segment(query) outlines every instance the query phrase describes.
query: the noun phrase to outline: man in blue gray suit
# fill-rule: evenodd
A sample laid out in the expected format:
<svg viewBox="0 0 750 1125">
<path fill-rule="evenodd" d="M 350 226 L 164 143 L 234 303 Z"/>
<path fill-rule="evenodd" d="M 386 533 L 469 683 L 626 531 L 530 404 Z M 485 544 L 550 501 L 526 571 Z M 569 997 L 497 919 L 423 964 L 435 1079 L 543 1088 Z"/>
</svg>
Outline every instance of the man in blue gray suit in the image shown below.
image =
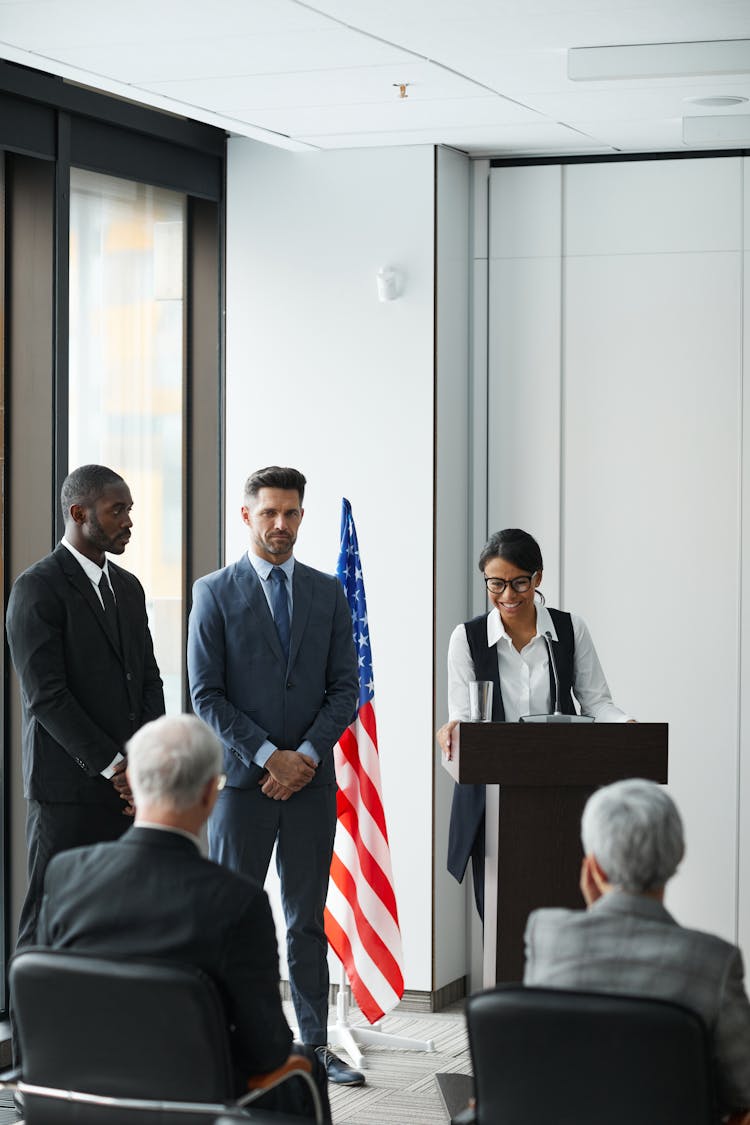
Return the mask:
<svg viewBox="0 0 750 1125">
<path fill-rule="evenodd" d="M 193 708 L 222 740 L 227 781 L 208 826 L 211 858 L 263 884 L 275 843 L 287 929 L 287 949 L 291 991 L 302 1041 L 317 1048 L 331 1081 L 347 1085 L 363 1085 L 364 1077 L 327 1049 L 328 975 L 324 911 L 336 823 L 336 786 L 332 748 L 354 716 L 358 691 L 357 665 L 348 606 L 339 580 L 295 561 L 293 550 L 302 518 L 305 477 L 296 469 L 273 466 L 254 472 L 246 482 L 241 516 L 250 533 L 250 549 L 240 560 L 195 582 L 188 638 L 188 668 Z"/>
<path fill-rule="evenodd" d="M 711 1038 L 719 1096 L 724 1112 L 732 1112 L 731 1125 L 750 1125 L 750 1004 L 745 990 L 742 954 L 736 946 L 711 934 L 680 926 L 663 905 L 665 885 L 675 872 L 685 852 L 680 814 L 666 791 L 651 781 L 630 778 L 600 789 L 588 800 L 582 818 L 583 860 L 580 885 L 588 910 L 541 909 L 532 913 L 527 923 L 525 984 L 645 996 L 678 1002 L 696 1011 L 705 1022 Z"/>
</svg>

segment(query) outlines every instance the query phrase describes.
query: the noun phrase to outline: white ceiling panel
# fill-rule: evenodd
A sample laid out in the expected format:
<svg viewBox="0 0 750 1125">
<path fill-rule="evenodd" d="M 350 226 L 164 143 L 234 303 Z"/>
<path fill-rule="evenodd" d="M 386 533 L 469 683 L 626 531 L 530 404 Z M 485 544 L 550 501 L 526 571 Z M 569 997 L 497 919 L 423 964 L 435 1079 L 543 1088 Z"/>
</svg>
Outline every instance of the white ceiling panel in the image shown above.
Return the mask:
<svg viewBox="0 0 750 1125">
<path fill-rule="evenodd" d="M 319 14 L 290 0 L 210 0 L 155 0 L 68 0 L 1 0 L 0 5 L 0 40 L 42 52 L 66 47 L 83 46 L 101 47 L 152 40 L 160 43 L 166 52 L 183 41 L 206 38 L 219 34 L 256 35 L 276 32 L 287 33 L 304 30 L 330 30 L 336 27 L 325 14 Z"/>
<path fill-rule="evenodd" d="M 716 93 L 750 96 L 750 83 L 731 75 L 651 80 L 571 83 L 566 76 L 568 47 L 750 38 L 750 0 L 311 0 L 93 0 L 0 0 L 0 56 L 273 143 L 331 148 L 442 142 L 475 154 L 523 155 L 602 151 L 682 150 L 682 115 L 709 113 L 683 99 Z M 408 83 L 408 98 L 400 103 L 394 84 Z"/>
<path fill-rule="evenodd" d="M 420 130 L 408 131 L 327 135 L 311 134 L 299 139 L 322 148 L 381 147 L 394 145 L 443 144 L 475 155 L 492 153 L 498 156 L 519 155 L 546 155 L 551 152 L 570 154 L 612 150 L 598 142 L 551 121 L 533 126 L 488 126 L 473 128 Z"/>
<path fill-rule="evenodd" d="M 293 136 L 350 134 L 359 130 L 364 133 L 379 131 L 393 133 L 400 131 L 409 132 L 429 130 L 437 134 L 453 135 L 456 128 L 470 128 L 540 122 L 539 115 L 526 111 L 509 112 L 509 103 L 492 96 L 439 102 L 412 102 L 350 106 L 346 105 L 328 107 L 302 106 L 289 110 L 272 109 L 254 110 L 252 116 L 255 124 L 275 131 L 288 130 Z M 244 110 L 235 111 L 235 116 L 244 116 Z"/>
<path fill-rule="evenodd" d="M 486 93 L 483 88 L 460 76 L 428 63 L 410 65 L 406 74 L 402 65 L 316 71 L 258 77 L 246 79 L 241 76 L 167 83 L 154 82 L 148 84 L 149 89 L 187 101 L 234 113 L 239 105 L 249 112 L 262 105 L 270 108 L 284 106 L 365 104 L 378 101 L 388 108 L 399 100 L 399 86 L 402 81 L 409 81 L 407 102 L 448 99 L 475 98 Z"/>
<path fill-rule="evenodd" d="M 685 150 L 682 135 L 682 116 L 676 118 L 639 121 L 608 122 L 605 126 L 602 122 L 580 122 L 580 127 L 602 143 L 610 146 L 620 152 L 672 152 Z"/>
<path fill-rule="evenodd" d="M 190 81 L 203 79 L 229 81 L 247 76 L 336 70 L 348 67 L 378 66 L 411 61 L 413 57 L 406 52 L 355 32 L 337 28 L 320 30 L 247 36 L 225 36 L 181 42 L 179 49 L 152 39 L 132 44 L 115 44 L 108 47 L 81 47 L 61 48 L 57 53 L 67 64 L 109 74 L 123 81 L 161 89 L 171 82 L 178 86 Z"/>
<path fill-rule="evenodd" d="M 576 123 L 580 120 L 590 121 L 633 121 L 644 120 L 651 116 L 658 118 L 679 117 L 688 112 L 695 113 L 700 112 L 688 99 L 703 97 L 707 91 L 702 86 L 684 85 L 665 88 L 647 88 L 609 89 L 593 91 L 579 88 L 544 94 L 529 93 L 525 96 L 529 105 L 545 115 L 559 115 L 564 121 Z M 721 89 L 721 96 L 733 95 L 750 99 L 750 81 L 741 85 L 736 82 Z M 737 111 L 743 112 L 741 104 Z"/>
</svg>

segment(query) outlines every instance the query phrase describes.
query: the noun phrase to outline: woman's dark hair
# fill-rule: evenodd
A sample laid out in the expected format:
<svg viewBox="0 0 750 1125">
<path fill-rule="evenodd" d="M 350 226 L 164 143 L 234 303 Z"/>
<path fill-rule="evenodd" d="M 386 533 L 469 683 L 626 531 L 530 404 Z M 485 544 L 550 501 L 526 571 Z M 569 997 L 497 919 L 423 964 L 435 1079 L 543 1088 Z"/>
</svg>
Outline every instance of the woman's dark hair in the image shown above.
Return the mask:
<svg viewBox="0 0 750 1125">
<path fill-rule="evenodd" d="M 501 558 L 510 564 L 531 574 L 544 570 L 542 555 L 537 541 L 528 533 L 520 529 L 510 528 L 495 533 L 491 536 L 481 551 L 478 564 L 480 572 L 484 573 L 485 566 L 493 558 Z"/>
</svg>

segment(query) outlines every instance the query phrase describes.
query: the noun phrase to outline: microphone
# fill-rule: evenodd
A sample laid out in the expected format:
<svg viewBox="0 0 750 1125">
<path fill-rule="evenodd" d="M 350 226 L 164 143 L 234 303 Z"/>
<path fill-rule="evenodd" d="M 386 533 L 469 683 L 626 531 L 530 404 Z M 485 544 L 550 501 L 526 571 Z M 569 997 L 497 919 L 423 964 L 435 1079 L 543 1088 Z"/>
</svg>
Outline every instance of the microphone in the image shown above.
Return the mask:
<svg viewBox="0 0 750 1125">
<path fill-rule="evenodd" d="M 552 637 L 551 632 L 547 630 L 544 635 L 550 663 L 552 669 L 554 681 L 554 707 L 553 714 L 556 716 L 561 714 L 559 706 L 559 699 L 560 693 L 558 672 L 552 644 Z"/>
<path fill-rule="evenodd" d="M 560 688 L 558 671 L 552 645 L 552 632 L 548 630 L 543 634 L 547 650 L 554 683 L 554 711 L 550 714 L 542 714 L 521 716 L 518 722 L 553 723 L 589 723 L 594 721 L 593 717 L 575 714 L 571 715 L 560 712 Z"/>
</svg>

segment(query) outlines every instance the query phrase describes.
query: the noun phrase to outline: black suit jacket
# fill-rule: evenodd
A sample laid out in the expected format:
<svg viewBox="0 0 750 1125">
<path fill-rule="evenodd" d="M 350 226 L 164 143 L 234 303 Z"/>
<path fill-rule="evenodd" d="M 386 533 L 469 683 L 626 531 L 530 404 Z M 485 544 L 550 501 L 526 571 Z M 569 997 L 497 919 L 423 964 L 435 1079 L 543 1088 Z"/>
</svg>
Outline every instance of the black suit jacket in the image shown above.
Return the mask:
<svg viewBox="0 0 750 1125">
<path fill-rule="evenodd" d="M 228 1015 L 238 1091 L 244 1086 L 249 1075 L 273 1070 L 287 1058 L 293 1041 L 280 1001 L 278 955 L 273 919 L 266 894 L 258 884 L 203 857 L 191 840 L 174 832 L 135 826 L 116 842 L 75 849 L 56 856 L 48 866 L 37 934 L 37 944 L 105 956 L 156 958 L 199 967 L 218 984 Z"/>
<path fill-rule="evenodd" d="M 89 803 L 107 801 L 120 808 L 122 804 L 110 781 L 100 776 L 138 727 L 164 713 L 163 689 L 149 631 L 143 590 L 136 577 L 109 561 L 108 568 L 118 608 L 121 645 L 117 646 L 107 632 L 102 607 L 88 577 L 71 552 L 61 545 L 19 576 L 13 587 L 7 608 L 6 627 L 11 656 L 20 681 L 23 725 L 22 737 L 24 796 L 40 801 Z"/>
</svg>

